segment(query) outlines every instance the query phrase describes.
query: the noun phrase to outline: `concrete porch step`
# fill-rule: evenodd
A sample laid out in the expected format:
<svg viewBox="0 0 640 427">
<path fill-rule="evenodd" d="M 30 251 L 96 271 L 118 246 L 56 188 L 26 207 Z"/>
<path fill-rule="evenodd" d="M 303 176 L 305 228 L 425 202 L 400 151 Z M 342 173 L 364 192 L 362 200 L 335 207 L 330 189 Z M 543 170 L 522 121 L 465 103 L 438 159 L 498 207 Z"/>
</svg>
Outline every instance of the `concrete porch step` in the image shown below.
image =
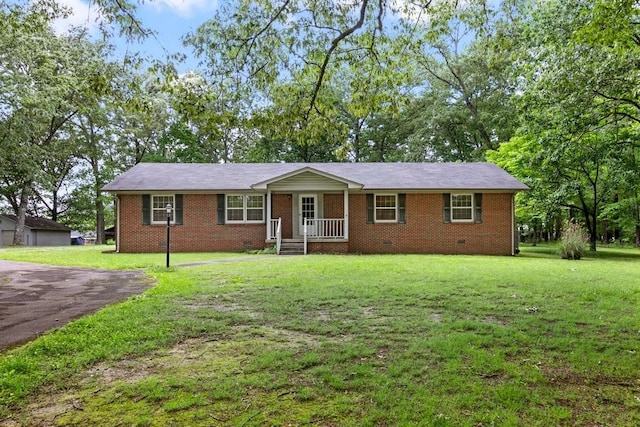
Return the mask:
<svg viewBox="0 0 640 427">
<path fill-rule="evenodd" d="M 295 241 L 282 241 L 280 249 L 280 255 L 304 255 L 304 243 Z"/>
</svg>

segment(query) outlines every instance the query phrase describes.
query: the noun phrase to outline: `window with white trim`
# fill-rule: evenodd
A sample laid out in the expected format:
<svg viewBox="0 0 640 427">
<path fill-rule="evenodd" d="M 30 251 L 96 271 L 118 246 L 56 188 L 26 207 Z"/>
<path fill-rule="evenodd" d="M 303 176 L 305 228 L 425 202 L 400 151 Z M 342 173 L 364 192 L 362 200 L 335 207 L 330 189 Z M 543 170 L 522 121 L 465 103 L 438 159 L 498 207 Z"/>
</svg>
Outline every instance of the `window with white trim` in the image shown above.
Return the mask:
<svg viewBox="0 0 640 427">
<path fill-rule="evenodd" d="M 375 222 L 397 222 L 397 194 L 375 194 L 375 207 L 374 212 L 375 216 L 374 218 Z"/>
<path fill-rule="evenodd" d="M 475 219 L 473 217 L 474 205 L 473 198 L 473 194 L 451 194 L 451 222 L 471 222 Z"/>
<path fill-rule="evenodd" d="M 226 194 L 226 222 L 231 223 L 249 222 L 250 223 L 260 223 L 264 222 L 264 206 L 265 200 L 264 195 L 253 195 L 231 194 Z"/>
<path fill-rule="evenodd" d="M 264 222 L 264 195 L 247 195 L 246 198 L 246 218 L 247 222 Z"/>
<path fill-rule="evenodd" d="M 171 223 L 175 223 L 175 202 L 174 195 L 151 195 L 151 224 L 166 224 L 167 218 L 167 206 L 169 203 L 172 207 L 172 212 Z"/>
</svg>

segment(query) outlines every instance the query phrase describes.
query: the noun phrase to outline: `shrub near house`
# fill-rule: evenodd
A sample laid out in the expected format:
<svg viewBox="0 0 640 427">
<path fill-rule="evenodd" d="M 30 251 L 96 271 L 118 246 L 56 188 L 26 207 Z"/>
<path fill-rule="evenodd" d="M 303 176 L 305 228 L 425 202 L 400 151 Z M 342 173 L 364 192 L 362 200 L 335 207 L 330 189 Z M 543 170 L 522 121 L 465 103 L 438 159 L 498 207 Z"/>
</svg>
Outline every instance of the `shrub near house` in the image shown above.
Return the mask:
<svg viewBox="0 0 640 427">
<path fill-rule="evenodd" d="M 368 253 L 405 253 L 486 254 L 507 255 L 516 253 L 514 194 L 528 188 L 494 164 L 486 163 L 331 163 L 251 164 L 168 164 L 140 163 L 103 188 L 116 194 L 116 240 L 118 252 L 157 252 L 165 250 L 166 238 L 167 205 L 171 205 L 171 251 L 239 251 L 273 245 L 278 237 L 291 242 L 307 240 L 309 252 Z"/>
</svg>

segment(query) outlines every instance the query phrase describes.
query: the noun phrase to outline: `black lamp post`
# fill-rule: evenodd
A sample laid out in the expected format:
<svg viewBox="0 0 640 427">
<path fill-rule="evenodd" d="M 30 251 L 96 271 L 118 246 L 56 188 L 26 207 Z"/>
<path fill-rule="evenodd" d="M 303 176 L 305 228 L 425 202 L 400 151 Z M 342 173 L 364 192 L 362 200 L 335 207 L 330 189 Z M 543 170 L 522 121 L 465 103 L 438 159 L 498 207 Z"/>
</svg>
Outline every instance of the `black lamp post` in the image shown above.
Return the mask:
<svg viewBox="0 0 640 427">
<path fill-rule="evenodd" d="M 166 251 L 166 267 L 169 268 L 170 264 L 170 227 L 172 208 L 171 204 L 167 204 L 166 206 L 167 218 L 167 230 Z"/>
</svg>

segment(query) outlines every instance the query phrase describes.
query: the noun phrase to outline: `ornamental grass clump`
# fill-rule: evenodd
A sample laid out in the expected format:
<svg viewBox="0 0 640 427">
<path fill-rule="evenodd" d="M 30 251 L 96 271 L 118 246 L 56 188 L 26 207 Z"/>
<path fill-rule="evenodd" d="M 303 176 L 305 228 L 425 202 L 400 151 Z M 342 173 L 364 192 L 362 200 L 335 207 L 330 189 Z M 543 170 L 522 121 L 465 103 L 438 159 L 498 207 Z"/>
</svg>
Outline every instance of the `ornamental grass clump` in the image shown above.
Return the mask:
<svg viewBox="0 0 640 427">
<path fill-rule="evenodd" d="M 589 240 L 589 236 L 579 222 L 569 221 L 564 225 L 562 232 L 562 236 L 560 244 L 560 253 L 563 259 L 578 260 L 584 255 L 585 248 Z"/>
</svg>

